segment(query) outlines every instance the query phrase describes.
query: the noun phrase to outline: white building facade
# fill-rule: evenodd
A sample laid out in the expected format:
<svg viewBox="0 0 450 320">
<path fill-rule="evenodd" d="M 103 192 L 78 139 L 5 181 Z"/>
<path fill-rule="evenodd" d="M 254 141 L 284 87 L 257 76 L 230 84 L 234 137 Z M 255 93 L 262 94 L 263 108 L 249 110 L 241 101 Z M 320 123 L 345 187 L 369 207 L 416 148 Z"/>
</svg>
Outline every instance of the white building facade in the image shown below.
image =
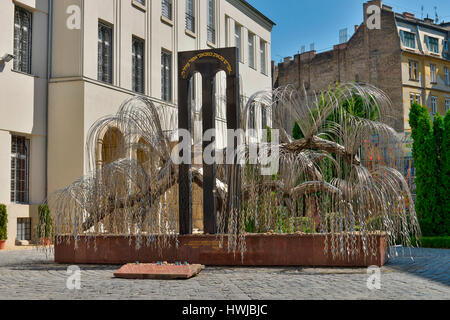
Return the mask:
<svg viewBox="0 0 450 320">
<path fill-rule="evenodd" d="M 0 6 L 0 58 L 4 54 L 12 54 L 16 57 L 11 61 L 0 61 L 0 177 L 0 202 L 7 205 L 9 220 L 7 245 L 14 245 L 15 241 L 31 239 L 37 220 L 37 206 L 52 192 L 67 185 L 87 173 L 85 145 L 88 132 L 93 123 L 103 116 L 115 114 L 123 100 L 137 94 L 149 96 L 157 103 L 165 103 L 170 108 L 177 109 L 177 52 L 184 51 L 236 46 L 240 48 L 240 61 L 241 93 L 245 98 L 260 90 L 271 88 L 271 30 L 275 24 L 244 0 L 15 0 L 4 0 Z M 225 113 L 218 108 L 217 131 L 226 128 Z M 196 78 L 196 105 L 201 106 L 201 85 Z M 261 112 L 255 111 L 256 126 L 263 127 Z M 225 92 L 218 76 L 218 93 Z"/>
</svg>

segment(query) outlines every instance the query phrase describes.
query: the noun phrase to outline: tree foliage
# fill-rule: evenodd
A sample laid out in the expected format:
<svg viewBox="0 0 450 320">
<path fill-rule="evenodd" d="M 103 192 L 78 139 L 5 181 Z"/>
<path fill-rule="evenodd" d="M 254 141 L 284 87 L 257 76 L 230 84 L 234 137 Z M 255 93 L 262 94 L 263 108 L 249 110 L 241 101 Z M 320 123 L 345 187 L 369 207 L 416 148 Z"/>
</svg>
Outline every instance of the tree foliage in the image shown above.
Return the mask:
<svg viewBox="0 0 450 320">
<path fill-rule="evenodd" d="M 444 121 L 444 132 L 442 141 L 441 162 L 441 179 L 439 184 L 442 210 L 442 230 L 443 234 L 450 235 L 450 109 L 446 115 Z"/>
<path fill-rule="evenodd" d="M 0 240 L 7 240 L 7 221 L 8 223 L 7 214 L 7 210 L 5 205 L 0 205 Z"/>
<path fill-rule="evenodd" d="M 449 217 L 449 193 L 450 181 L 449 177 L 450 167 L 448 163 L 450 157 L 448 149 L 450 145 L 449 139 L 450 131 L 450 117 L 448 114 L 445 121 L 438 113 L 434 118 L 434 122 L 431 121 L 427 108 L 417 104 L 413 104 L 410 111 L 410 125 L 412 129 L 412 137 L 414 142 L 412 151 L 416 170 L 416 208 L 422 230 L 424 236 L 435 236 L 448 234 L 450 228 L 448 223 Z"/>
</svg>

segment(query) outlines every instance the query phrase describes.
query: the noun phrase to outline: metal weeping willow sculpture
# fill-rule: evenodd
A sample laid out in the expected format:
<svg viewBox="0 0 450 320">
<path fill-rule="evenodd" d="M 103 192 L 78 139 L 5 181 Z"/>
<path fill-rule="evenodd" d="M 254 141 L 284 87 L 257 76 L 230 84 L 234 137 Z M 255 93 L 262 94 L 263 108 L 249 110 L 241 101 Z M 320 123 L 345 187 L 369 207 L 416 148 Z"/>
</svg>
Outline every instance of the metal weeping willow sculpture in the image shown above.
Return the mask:
<svg viewBox="0 0 450 320">
<path fill-rule="evenodd" d="M 357 238 L 362 240 L 362 248 L 365 255 L 371 255 L 375 249 L 372 234 L 385 233 L 389 245 L 401 244 L 411 247 L 411 237 L 419 238 L 420 232 L 411 193 L 402 173 L 402 159 L 401 136 L 385 123 L 389 122 L 390 101 L 383 92 L 370 85 L 343 84 L 312 96 L 289 87 L 256 93 L 241 108 L 241 127 L 245 130 L 249 125 L 254 106 L 265 108 L 273 130 L 279 130 L 280 142 L 279 171 L 277 175 L 265 176 L 260 175 L 261 164 L 251 164 L 248 160 L 241 168 L 239 188 L 233 186 L 237 176 L 230 175 L 226 166 L 218 164 L 216 181 L 217 219 L 217 236 L 228 236 L 228 250 L 245 253 L 245 236 L 249 233 L 317 233 L 329 235 L 331 245 L 325 249 L 335 257 L 355 255 L 359 253 Z M 133 97 L 124 102 L 116 114 L 99 119 L 89 131 L 86 145 L 91 173 L 52 195 L 47 201 L 55 217 L 56 241 L 62 241 L 60 235 L 70 235 L 76 241 L 81 236 L 125 235 L 137 237 L 139 246 L 152 245 L 163 247 L 179 234 L 178 198 L 179 168 L 171 159 L 172 142 L 177 133 L 174 129 L 175 111 L 168 106 L 156 104 L 146 97 Z M 202 188 L 204 170 L 191 167 L 192 182 Z M 246 160 L 252 143 L 247 138 L 240 150 Z M 258 149 L 270 148 L 273 142 L 259 142 Z M 104 145 L 111 137 L 121 143 Z M 292 134 L 295 125 L 300 136 L 295 140 Z"/>
</svg>

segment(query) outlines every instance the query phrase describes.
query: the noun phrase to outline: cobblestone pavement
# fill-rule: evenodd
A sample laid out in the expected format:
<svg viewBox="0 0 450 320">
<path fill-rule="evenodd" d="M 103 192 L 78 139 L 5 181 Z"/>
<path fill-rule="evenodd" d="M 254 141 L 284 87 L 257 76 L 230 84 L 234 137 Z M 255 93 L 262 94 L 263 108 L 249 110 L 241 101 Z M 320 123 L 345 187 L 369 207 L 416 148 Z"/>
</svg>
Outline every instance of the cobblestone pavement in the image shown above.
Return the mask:
<svg viewBox="0 0 450 320">
<path fill-rule="evenodd" d="M 0 299 L 56 299 L 60 300 L 75 299 L 107 299 L 198 300 L 245 300 L 249 299 L 280 300 L 324 299 L 383 299 L 387 300 L 398 299 L 441 299 L 450 300 L 450 250 L 416 249 L 412 251 L 414 260 L 408 255 L 391 259 L 387 265 L 381 269 L 381 289 L 372 291 L 367 288 L 367 269 L 339 268 L 207 268 L 196 278 L 184 281 L 126 280 L 113 278 L 113 272 L 117 270 L 118 266 L 81 266 L 81 290 L 72 291 L 66 288 L 67 266 L 54 264 L 52 260 L 53 256 L 37 250 L 0 252 Z"/>
</svg>

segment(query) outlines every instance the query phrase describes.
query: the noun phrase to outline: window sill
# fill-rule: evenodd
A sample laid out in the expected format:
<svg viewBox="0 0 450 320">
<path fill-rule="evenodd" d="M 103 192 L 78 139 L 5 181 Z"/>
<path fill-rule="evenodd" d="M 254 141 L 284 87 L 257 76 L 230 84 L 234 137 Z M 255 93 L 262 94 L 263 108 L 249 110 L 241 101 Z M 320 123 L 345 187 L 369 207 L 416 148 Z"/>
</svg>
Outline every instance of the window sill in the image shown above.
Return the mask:
<svg viewBox="0 0 450 320">
<path fill-rule="evenodd" d="M 190 30 L 189 29 L 185 29 L 185 34 L 195 39 L 196 38 L 197 38 L 196 34 Z"/>
<path fill-rule="evenodd" d="M 131 0 L 131 2 L 132 6 L 144 12 L 146 12 L 146 7 L 142 4 L 138 2 L 135 0 Z"/>
<path fill-rule="evenodd" d="M 206 42 L 207 46 L 208 46 L 212 48 L 216 48 L 216 44 L 213 43 L 209 41 Z"/>
<path fill-rule="evenodd" d="M 417 79 L 411 79 L 410 77 L 409 81 L 418 82 L 420 81 Z"/>
<path fill-rule="evenodd" d="M 11 69 L 12 72 L 27 76 L 34 78 L 38 78 L 39 77 L 32 74 L 20 71 L 13 69 Z"/>
<path fill-rule="evenodd" d="M 164 23 L 169 25 L 173 27 L 174 24 L 173 20 L 170 19 L 162 15 L 161 16 L 161 21 Z"/>
</svg>

